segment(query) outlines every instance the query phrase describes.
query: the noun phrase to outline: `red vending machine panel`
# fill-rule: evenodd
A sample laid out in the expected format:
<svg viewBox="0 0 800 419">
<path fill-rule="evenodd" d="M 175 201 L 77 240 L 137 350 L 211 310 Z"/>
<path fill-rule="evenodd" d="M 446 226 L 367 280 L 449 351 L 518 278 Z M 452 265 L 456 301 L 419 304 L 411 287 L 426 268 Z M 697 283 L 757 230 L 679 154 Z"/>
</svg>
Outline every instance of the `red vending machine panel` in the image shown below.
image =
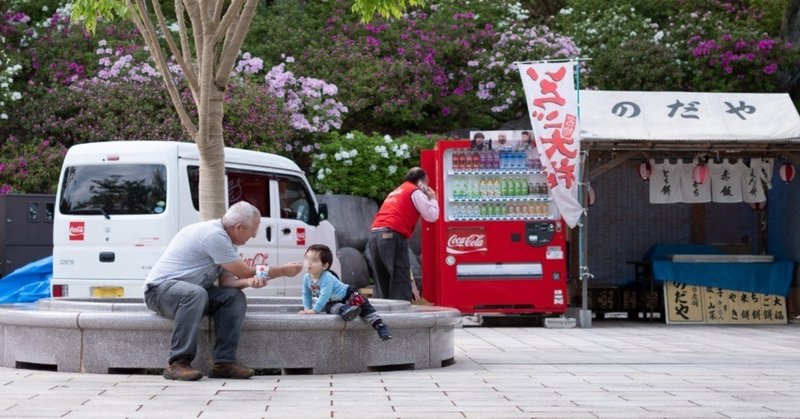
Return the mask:
<svg viewBox="0 0 800 419">
<path fill-rule="evenodd" d="M 438 142 L 434 149 L 422 151 L 421 163 L 438 195 L 441 210 L 439 220 L 433 223 L 423 223 L 422 241 L 423 295 L 427 300 L 438 305 L 457 308 L 465 314 L 482 313 L 564 313 L 567 307 L 566 231 L 550 194 L 537 152 L 523 143 L 493 149 L 488 145 L 479 150 L 473 149 L 470 141 L 448 140 Z"/>
</svg>

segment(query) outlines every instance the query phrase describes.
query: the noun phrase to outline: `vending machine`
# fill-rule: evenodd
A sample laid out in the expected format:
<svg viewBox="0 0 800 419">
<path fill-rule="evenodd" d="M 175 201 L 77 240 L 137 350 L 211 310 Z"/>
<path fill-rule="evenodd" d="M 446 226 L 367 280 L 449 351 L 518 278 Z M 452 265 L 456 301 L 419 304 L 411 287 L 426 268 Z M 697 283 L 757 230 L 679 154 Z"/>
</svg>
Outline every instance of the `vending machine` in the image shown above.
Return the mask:
<svg viewBox="0 0 800 419">
<path fill-rule="evenodd" d="M 476 146 L 475 141 L 447 140 L 438 142 L 433 149 L 421 151 L 421 165 L 438 195 L 441 217 L 434 223 L 423 222 L 422 241 L 423 297 L 434 304 L 456 308 L 465 314 L 487 313 L 534 314 L 565 313 L 567 306 L 566 230 L 550 193 L 538 152 L 522 139 L 521 133 L 508 131 L 503 137 L 516 137 L 516 141 L 505 141 L 501 144 L 493 137 Z"/>
</svg>

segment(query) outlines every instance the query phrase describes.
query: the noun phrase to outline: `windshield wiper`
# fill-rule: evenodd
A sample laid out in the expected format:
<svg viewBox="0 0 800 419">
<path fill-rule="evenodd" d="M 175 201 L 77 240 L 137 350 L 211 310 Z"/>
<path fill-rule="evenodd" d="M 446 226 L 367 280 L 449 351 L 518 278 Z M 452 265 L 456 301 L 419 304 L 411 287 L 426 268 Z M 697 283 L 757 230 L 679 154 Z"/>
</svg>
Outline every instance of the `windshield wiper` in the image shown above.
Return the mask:
<svg viewBox="0 0 800 419">
<path fill-rule="evenodd" d="M 70 213 L 75 214 L 99 214 L 103 215 L 106 219 L 110 219 L 108 212 L 104 209 L 100 207 L 86 207 L 82 208 L 76 209 L 70 211 Z"/>
</svg>

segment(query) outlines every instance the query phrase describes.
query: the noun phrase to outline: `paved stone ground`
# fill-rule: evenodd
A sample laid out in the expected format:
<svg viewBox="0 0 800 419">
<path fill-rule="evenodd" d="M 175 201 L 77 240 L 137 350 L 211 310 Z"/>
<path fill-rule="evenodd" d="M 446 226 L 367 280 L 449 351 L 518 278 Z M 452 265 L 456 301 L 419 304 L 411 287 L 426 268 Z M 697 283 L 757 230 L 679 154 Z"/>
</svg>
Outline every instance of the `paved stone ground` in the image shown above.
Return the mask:
<svg viewBox="0 0 800 419">
<path fill-rule="evenodd" d="M 85 418 L 304 418 L 531 418 L 535 417 L 626 418 L 670 417 L 737 418 L 800 418 L 800 323 L 778 326 L 685 326 L 617 321 L 595 321 L 591 329 L 548 329 L 533 327 L 470 327 L 456 330 L 456 364 L 443 369 L 314 376 L 258 376 L 246 381 L 207 379 L 191 383 L 172 382 L 153 375 L 97 375 L 0 368 L 0 417 Z"/>
</svg>

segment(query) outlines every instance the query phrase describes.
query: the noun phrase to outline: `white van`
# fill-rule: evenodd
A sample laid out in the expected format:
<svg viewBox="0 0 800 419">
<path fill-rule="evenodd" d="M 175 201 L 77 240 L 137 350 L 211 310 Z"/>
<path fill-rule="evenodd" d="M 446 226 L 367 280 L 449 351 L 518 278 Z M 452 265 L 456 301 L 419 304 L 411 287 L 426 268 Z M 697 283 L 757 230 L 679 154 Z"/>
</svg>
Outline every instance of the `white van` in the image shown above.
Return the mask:
<svg viewBox="0 0 800 419">
<path fill-rule="evenodd" d="M 182 227 L 200 220 L 198 202 L 199 154 L 195 143 L 152 141 L 124 141 L 81 144 L 70 148 L 63 163 L 56 199 L 56 209 L 54 219 L 52 296 L 57 297 L 113 297 L 140 298 L 145 277 L 173 237 Z M 305 249 L 312 244 L 326 244 L 336 253 L 334 229 L 328 220 L 326 204 L 319 205 L 303 173 L 295 163 L 285 157 L 259 152 L 225 148 L 228 205 L 244 200 L 256 206 L 263 214 L 258 235 L 239 248 L 245 261 L 252 266 L 259 264 L 277 265 L 293 261 L 302 262 Z M 274 279 L 262 290 L 245 289 L 247 295 L 301 295 L 302 273 L 296 277 Z M 340 271 L 336 258 L 333 269 Z"/>
</svg>

